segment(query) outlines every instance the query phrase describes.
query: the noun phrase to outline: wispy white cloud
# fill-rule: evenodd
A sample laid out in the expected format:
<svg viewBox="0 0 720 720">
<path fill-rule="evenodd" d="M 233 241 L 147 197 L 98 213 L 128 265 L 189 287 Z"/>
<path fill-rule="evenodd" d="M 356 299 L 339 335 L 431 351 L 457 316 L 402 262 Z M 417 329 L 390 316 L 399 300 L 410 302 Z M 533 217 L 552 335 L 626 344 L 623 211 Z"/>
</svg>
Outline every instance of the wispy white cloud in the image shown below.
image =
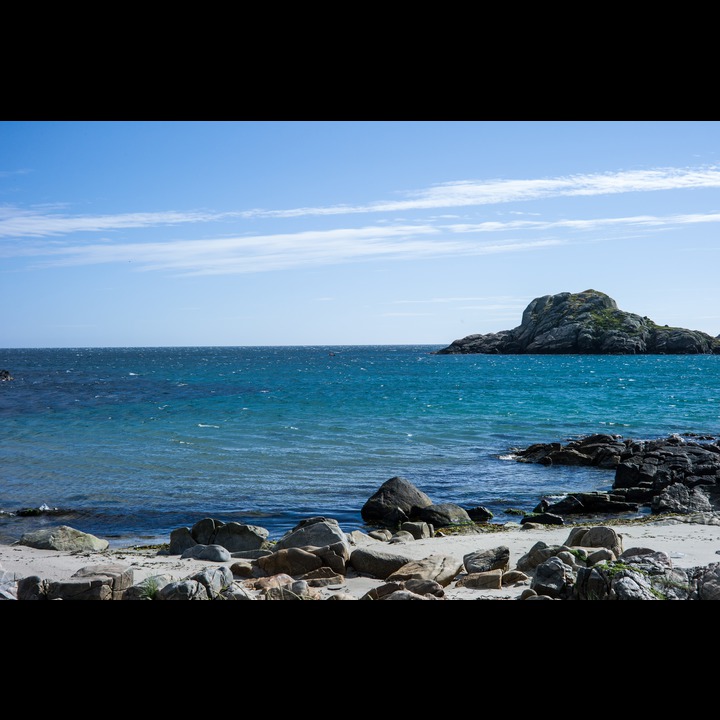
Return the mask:
<svg viewBox="0 0 720 720">
<path fill-rule="evenodd" d="M 473 181 L 456 181 L 406 193 L 407 199 L 379 201 L 362 205 L 341 204 L 332 206 L 283 209 L 254 209 L 225 212 L 197 211 L 184 212 L 176 211 L 149 212 L 106 215 L 75 215 L 0 206 L 0 237 L 50 237 L 82 232 L 94 232 L 226 221 L 248 218 L 284 218 L 394 212 L 408 210 L 441 209 L 468 206 L 479 206 L 557 197 L 601 195 L 636 192 L 720 187 L 720 167 L 711 166 L 698 168 L 669 168 L 571 176 L 541 179 Z M 485 224 L 489 231 L 493 224 Z"/>
<path fill-rule="evenodd" d="M 472 233 L 493 232 L 513 230 L 551 230 L 555 229 L 592 230 L 612 226 L 665 226 L 720 222 L 720 213 L 709 213 L 707 214 L 686 214 L 662 216 L 634 216 L 615 218 L 577 219 L 565 219 L 557 221 L 541 221 L 521 220 L 505 222 L 494 221 L 479 223 L 456 224 L 447 227 L 454 232 L 463 233 Z"/>
<path fill-rule="evenodd" d="M 202 223 L 221 220 L 236 214 L 233 213 L 183 212 L 172 211 L 149 213 L 131 213 L 118 215 L 82 216 L 74 216 L 57 213 L 41 213 L 34 210 L 23 210 L 4 206 L 0 211 L 0 237 L 45 237 L 66 235 L 79 232 L 102 232 L 113 230 L 177 225 L 183 223 Z"/>
<path fill-rule="evenodd" d="M 433 226 L 401 226 L 396 228 L 376 227 L 234 238 L 156 243 L 137 243 L 81 245 L 30 250 L 26 248 L 21 254 L 45 256 L 43 264 L 69 266 L 132 262 L 137 269 L 170 271 L 184 275 L 220 275 L 269 271 L 309 265 L 323 265 L 374 259 L 413 259 L 446 256 L 495 254 L 540 248 L 558 244 L 557 240 L 479 244 L 471 240 L 453 240 Z"/>
<path fill-rule="evenodd" d="M 477 256 L 540 250 L 567 244 L 577 240 L 574 235 L 568 236 L 564 231 L 591 231 L 614 226 L 619 228 L 658 227 L 698 223 L 720 223 L 720 213 L 703 215 L 641 216 L 584 220 L 494 222 L 457 225 L 385 225 L 317 231 L 191 240 L 172 240 L 161 242 L 123 243 L 62 244 L 57 241 L 14 244 L 4 250 L 5 257 L 19 256 L 43 258 L 43 265 L 91 265 L 132 262 L 137 270 L 161 270 L 183 275 L 224 275 L 270 271 L 302 266 L 337 264 L 367 260 L 425 259 L 454 256 Z M 545 237 L 519 240 L 518 233 L 543 231 Z M 498 240 L 497 234 L 511 231 L 515 234 L 511 239 Z M 482 235 L 495 233 L 491 240 L 482 241 Z M 463 301 L 476 301 L 472 297 Z"/>
<path fill-rule="evenodd" d="M 720 187 L 720 168 L 713 166 L 704 168 L 667 168 L 584 175 L 574 175 L 556 178 L 520 180 L 458 181 L 441 184 L 430 188 L 406 193 L 407 200 L 381 201 L 363 205 L 338 205 L 326 207 L 310 207 L 280 210 L 252 210 L 242 213 L 246 217 L 292 217 L 377 212 L 394 212 L 404 210 L 430 209 L 495 204 L 555 197 L 602 195 L 632 192 L 647 192 L 665 190 Z"/>
<path fill-rule="evenodd" d="M 677 214 L 664 216 L 641 215 L 609 218 L 544 220 L 526 219 L 472 223 L 453 222 L 458 217 L 446 214 L 415 223 L 378 218 L 374 224 L 365 227 L 249 235 L 240 232 L 231 236 L 187 240 L 171 239 L 158 242 L 114 242 L 96 234 L 109 231 L 208 223 L 261 215 L 266 211 L 212 213 L 208 211 L 140 213 L 112 215 L 74 216 L 51 209 L 22 210 L 0 206 L 0 238 L 12 238 L 3 245 L 3 257 L 29 257 L 46 266 L 132 263 L 133 268 L 146 271 L 163 271 L 181 275 L 229 275 L 382 259 L 393 260 L 486 255 L 544 250 L 577 241 L 577 234 L 616 228 L 638 232 L 643 228 L 653 229 L 694 224 L 720 222 L 720 213 Z M 415 193 L 410 200 L 375 203 L 368 205 L 276 211 L 292 216 L 432 208 L 507 202 L 520 199 L 720 186 L 720 170 L 713 167 L 696 169 L 671 169 L 623 172 L 548 179 L 448 183 Z M 76 237 L 79 233 L 93 233 L 91 242 Z M 484 302 L 483 298 L 463 298 L 463 302 Z"/>
</svg>

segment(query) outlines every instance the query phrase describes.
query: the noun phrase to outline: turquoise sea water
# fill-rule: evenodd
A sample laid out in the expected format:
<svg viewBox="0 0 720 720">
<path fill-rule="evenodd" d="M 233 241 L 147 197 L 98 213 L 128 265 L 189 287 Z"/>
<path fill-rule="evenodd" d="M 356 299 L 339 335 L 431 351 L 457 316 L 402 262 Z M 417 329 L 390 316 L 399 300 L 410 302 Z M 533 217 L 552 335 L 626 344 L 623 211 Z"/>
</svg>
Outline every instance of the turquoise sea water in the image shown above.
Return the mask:
<svg viewBox="0 0 720 720">
<path fill-rule="evenodd" d="M 109 540 L 114 547 L 139 542 L 167 542 L 171 531 L 207 517 L 264 526 L 273 540 L 304 518 L 317 515 L 336 518 L 346 532 L 363 527 L 360 508 L 387 478 L 402 475 L 436 501 L 490 508 L 494 522 L 517 521 L 510 509 L 531 511 L 543 496 L 611 488 L 613 473 L 608 471 L 521 464 L 512 460 L 512 449 L 537 442 L 562 441 L 600 431 L 635 438 L 662 437 L 674 433 L 718 434 L 720 415 L 720 356 L 544 356 L 432 355 L 440 346 L 305 346 L 301 347 L 223 347 L 0 350 L 0 368 L 9 369 L 15 380 L 0 383 L 0 511 L 46 506 L 72 511 L 68 516 L 24 518 L 0 515 L 0 542 L 13 542 L 24 532 L 51 524 L 66 524 Z"/>
</svg>

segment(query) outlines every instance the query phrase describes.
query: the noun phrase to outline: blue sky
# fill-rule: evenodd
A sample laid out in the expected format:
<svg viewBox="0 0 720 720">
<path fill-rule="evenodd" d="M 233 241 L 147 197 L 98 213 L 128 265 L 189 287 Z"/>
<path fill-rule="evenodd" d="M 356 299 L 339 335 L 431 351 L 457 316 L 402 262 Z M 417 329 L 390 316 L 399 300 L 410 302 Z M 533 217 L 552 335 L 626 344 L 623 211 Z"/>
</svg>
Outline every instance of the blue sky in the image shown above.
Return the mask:
<svg viewBox="0 0 720 720">
<path fill-rule="evenodd" d="M 0 348 L 255 345 L 446 344 L 467 335 L 516 328 L 528 303 L 541 295 L 597 289 L 613 297 L 621 308 L 659 322 L 720 335 L 720 121 L 108 121 L 0 121 Z"/>
</svg>

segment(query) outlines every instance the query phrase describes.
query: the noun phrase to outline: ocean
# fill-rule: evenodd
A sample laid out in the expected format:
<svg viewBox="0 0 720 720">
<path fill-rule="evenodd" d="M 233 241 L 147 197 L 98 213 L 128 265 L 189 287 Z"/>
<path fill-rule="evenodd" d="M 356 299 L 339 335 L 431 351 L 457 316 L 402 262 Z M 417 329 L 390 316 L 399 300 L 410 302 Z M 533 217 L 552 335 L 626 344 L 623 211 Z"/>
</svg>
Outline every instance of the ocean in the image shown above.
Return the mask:
<svg viewBox="0 0 720 720">
<path fill-rule="evenodd" d="M 168 542 L 171 531 L 208 517 L 264 527 L 275 540 L 303 519 L 319 515 L 336 519 L 344 530 L 367 529 L 361 517 L 361 507 L 390 477 L 403 476 L 436 502 L 489 508 L 496 523 L 518 522 L 517 510 L 531 512 L 542 499 L 576 491 L 611 490 L 614 472 L 595 468 L 551 467 L 515 462 L 512 450 L 538 442 L 563 442 L 600 431 L 638 439 L 664 437 L 673 433 L 719 434 L 720 356 L 434 355 L 441 345 L 358 346 L 0 349 L 0 368 L 9 370 L 14 380 L 0 383 L 0 543 L 11 543 L 30 531 L 62 523 L 108 540 L 111 547 Z M 59 513 L 21 516 L 17 510 L 57 507 Z"/>
</svg>

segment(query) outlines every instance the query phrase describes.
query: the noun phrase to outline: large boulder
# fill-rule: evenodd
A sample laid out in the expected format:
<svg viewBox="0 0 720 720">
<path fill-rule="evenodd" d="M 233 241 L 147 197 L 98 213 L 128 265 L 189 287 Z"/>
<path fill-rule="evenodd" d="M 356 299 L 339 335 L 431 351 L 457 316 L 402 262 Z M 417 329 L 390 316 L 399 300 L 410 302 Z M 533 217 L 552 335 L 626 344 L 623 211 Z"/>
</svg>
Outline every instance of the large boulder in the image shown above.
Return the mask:
<svg viewBox="0 0 720 720">
<path fill-rule="evenodd" d="M 68 552 L 104 552 L 109 546 L 109 542 L 94 535 L 77 530 L 66 525 L 52 528 L 46 528 L 24 534 L 15 544 L 41 549 L 47 549 Z"/>
<path fill-rule="evenodd" d="M 361 509 L 362 520 L 369 525 L 373 525 L 395 529 L 400 527 L 403 523 L 413 519 L 413 509 L 427 507 L 433 504 L 429 497 L 404 478 L 397 476 L 385 481 L 381 486 L 366 502 Z"/>
<path fill-rule="evenodd" d="M 257 550 L 263 547 L 269 535 L 269 531 L 262 527 L 234 522 L 226 523 L 220 520 L 208 517 L 197 522 L 190 528 L 185 527 L 176 529 L 171 532 L 168 554 L 180 554 L 197 544 L 202 545 L 219 545 L 231 552 L 239 552 Z"/>
<path fill-rule="evenodd" d="M 200 544 L 193 538 L 190 527 L 181 527 L 171 531 L 169 546 L 167 552 L 170 555 L 181 555 L 186 550 Z"/>
<path fill-rule="evenodd" d="M 605 548 L 611 551 L 615 556 L 619 556 L 623 551 L 622 537 L 611 527 L 607 526 L 602 526 L 584 527 L 578 526 L 571 530 L 564 545 L 568 547 L 601 548 Z"/>
<path fill-rule="evenodd" d="M 199 600 L 210 600 L 205 585 L 198 581 L 187 579 L 188 580 L 175 581 L 161 587 L 158 591 L 154 599 L 159 600 L 178 600 L 182 601 Z"/>
<path fill-rule="evenodd" d="M 392 553 L 370 546 L 356 548 L 352 551 L 348 563 L 359 573 L 372 577 L 384 579 L 404 566 L 412 559 L 399 553 Z"/>
<path fill-rule="evenodd" d="M 297 576 L 305 574 L 324 566 L 321 558 L 305 549 L 297 547 L 292 547 L 279 550 L 269 555 L 256 559 L 256 565 L 269 575 L 274 575 L 282 573 L 292 576 Z"/>
<path fill-rule="evenodd" d="M 62 580 L 42 580 L 36 575 L 18 581 L 17 600 L 121 600 L 128 589 L 133 586 L 134 570 L 130 567 L 115 563 L 102 563 L 81 567 L 69 578 Z"/>
<path fill-rule="evenodd" d="M 424 522 L 437 528 L 447 527 L 454 525 L 472 524 L 473 522 L 468 513 L 464 508 L 452 503 L 441 503 L 415 509 L 412 512 L 412 519 Z"/>
<path fill-rule="evenodd" d="M 476 551 L 463 555 L 463 565 L 467 573 L 481 573 L 499 569 L 503 572 L 510 569 L 510 549 L 506 546 L 502 545 L 495 548 L 482 551 Z"/>
<path fill-rule="evenodd" d="M 670 485 L 652 499 L 651 507 L 653 513 L 659 514 L 664 513 L 673 513 L 686 514 L 712 511 L 713 507 L 706 492 L 700 487 L 690 488 L 679 482 Z"/>
<path fill-rule="evenodd" d="M 321 547 L 342 543 L 346 546 L 349 554 L 349 540 L 336 519 L 317 516 L 303 520 L 279 539 L 274 547 L 275 551 L 288 548 Z"/>
<path fill-rule="evenodd" d="M 557 556 L 553 556 L 536 567 L 534 576 L 531 583 L 531 588 L 539 595 L 546 595 L 555 598 L 562 599 L 566 599 L 575 582 L 575 574 L 572 566 L 565 563 Z"/>
<path fill-rule="evenodd" d="M 191 576 L 188 580 L 197 582 L 205 587 L 206 593 L 209 599 L 219 599 L 222 593 L 234 585 L 234 578 L 231 570 L 227 567 L 223 565 L 218 567 L 210 568 L 204 568 Z"/>
<path fill-rule="evenodd" d="M 208 545 L 198 544 L 185 550 L 181 555 L 181 559 L 189 558 L 217 562 L 223 562 L 231 560 L 231 556 L 228 550 L 219 545 L 213 544 Z"/>
<path fill-rule="evenodd" d="M 228 522 L 217 528 L 213 541 L 213 544 L 221 545 L 231 552 L 254 550 L 260 549 L 269 536 L 269 531 L 262 527 L 234 522 Z"/>
<path fill-rule="evenodd" d="M 387 582 L 398 582 L 412 580 L 433 581 L 446 588 L 458 575 L 463 570 L 463 563 L 451 556 L 440 554 L 431 554 L 426 558 L 419 560 L 412 560 L 385 578 Z"/>
</svg>

